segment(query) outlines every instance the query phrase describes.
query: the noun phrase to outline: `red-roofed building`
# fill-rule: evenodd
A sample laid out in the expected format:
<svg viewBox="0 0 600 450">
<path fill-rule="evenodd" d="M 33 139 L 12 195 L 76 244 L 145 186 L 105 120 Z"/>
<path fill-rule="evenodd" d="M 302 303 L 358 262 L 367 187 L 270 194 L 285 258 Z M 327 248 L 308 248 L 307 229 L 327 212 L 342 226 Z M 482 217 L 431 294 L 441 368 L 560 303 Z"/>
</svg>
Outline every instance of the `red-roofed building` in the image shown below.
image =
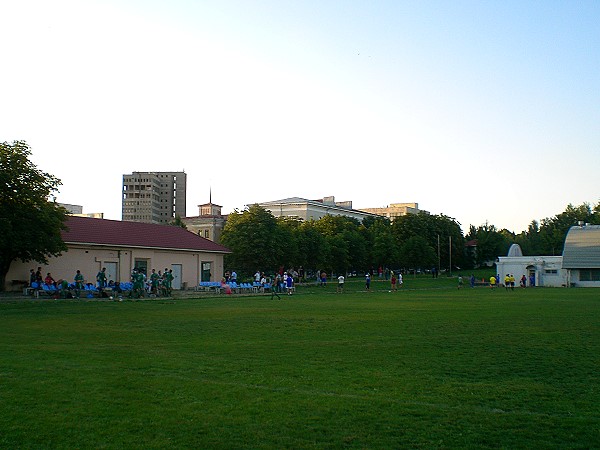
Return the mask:
<svg viewBox="0 0 600 450">
<path fill-rule="evenodd" d="M 68 230 L 61 235 L 69 250 L 61 256 L 49 259 L 49 263 L 42 268 L 43 276 L 50 272 L 55 280 L 64 279 L 72 283 L 76 270 L 80 270 L 87 282 L 96 283 L 96 274 L 105 266 L 109 281 L 128 281 L 134 268 L 142 269 L 149 275 L 152 269 L 157 271 L 172 270 L 174 276 L 173 289 L 197 286 L 200 281 L 213 281 L 221 279 L 223 272 L 223 256 L 231 251 L 223 246 L 176 226 L 69 216 L 66 223 Z M 34 262 L 24 263 L 15 260 L 6 276 L 8 289 L 12 280 L 28 280 L 30 268 L 36 269 L 40 264 Z"/>
</svg>

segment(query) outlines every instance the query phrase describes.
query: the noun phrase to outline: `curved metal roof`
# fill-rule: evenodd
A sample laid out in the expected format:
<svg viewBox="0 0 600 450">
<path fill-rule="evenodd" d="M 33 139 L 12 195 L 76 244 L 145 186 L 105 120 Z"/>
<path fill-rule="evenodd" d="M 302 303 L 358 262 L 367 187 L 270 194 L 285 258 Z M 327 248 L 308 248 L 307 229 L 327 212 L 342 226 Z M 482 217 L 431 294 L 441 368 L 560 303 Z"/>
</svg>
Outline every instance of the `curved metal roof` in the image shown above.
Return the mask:
<svg viewBox="0 0 600 450">
<path fill-rule="evenodd" d="M 594 268 L 600 268 L 600 225 L 586 225 L 584 226 L 574 226 L 569 229 L 565 241 L 563 252 L 563 268 L 567 269 Z"/>
</svg>

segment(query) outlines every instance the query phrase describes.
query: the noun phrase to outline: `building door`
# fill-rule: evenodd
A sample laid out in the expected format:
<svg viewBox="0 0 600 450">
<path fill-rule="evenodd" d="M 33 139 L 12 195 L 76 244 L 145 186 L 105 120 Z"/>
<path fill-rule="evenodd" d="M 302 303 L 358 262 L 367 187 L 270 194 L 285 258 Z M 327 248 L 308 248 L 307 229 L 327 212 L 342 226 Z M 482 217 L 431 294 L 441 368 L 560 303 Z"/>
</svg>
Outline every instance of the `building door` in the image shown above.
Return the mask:
<svg viewBox="0 0 600 450">
<path fill-rule="evenodd" d="M 103 267 L 106 267 L 107 283 L 108 285 L 111 281 L 115 282 L 118 281 L 117 274 L 117 267 L 118 267 L 116 262 L 105 262 Z"/>
<path fill-rule="evenodd" d="M 172 286 L 173 289 L 181 289 L 182 285 L 182 265 L 180 264 L 172 264 L 171 267 L 173 277 Z"/>
<path fill-rule="evenodd" d="M 148 270 L 147 272 L 148 264 L 148 260 L 146 259 L 135 259 L 134 266 L 134 267 L 138 272 L 140 271 L 145 274 L 148 275 Z"/>
<path fill-rule="evenodd" d="M 528 273 L 528 277 L 527 284 L 530 288 L 536 286 L 536 270 L 535 266 L 529 265 L 526 269 Z"/>
<path fill-rule="evenodd" d="M 201 275 L 200 279 L 202 282 L 206 282 L 211 281 L 211 269 L 212 263 L 210 262 L 202 262 L 201 265 Z"/>
</svg>

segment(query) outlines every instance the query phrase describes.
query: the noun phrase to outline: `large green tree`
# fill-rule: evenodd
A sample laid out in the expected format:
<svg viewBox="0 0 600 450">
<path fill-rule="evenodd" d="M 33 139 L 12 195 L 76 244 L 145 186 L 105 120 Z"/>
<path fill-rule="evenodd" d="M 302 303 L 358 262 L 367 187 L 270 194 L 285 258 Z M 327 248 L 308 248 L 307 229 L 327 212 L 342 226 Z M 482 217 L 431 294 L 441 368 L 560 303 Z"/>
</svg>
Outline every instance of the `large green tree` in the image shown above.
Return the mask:
<svg viewBox="0 0 600 450">
<path fill-rule="evenodd" d="M 361 232 L 361 225 L 357 220 L 343 216 L 335 216 L 327 215 L 316 222 L 316 228 L 324 237 L 327 244 L 324 249 L 323 261 L 324 265 L 321 269 L 337 274 L 346 272 L 351 269 L 364 266 L 366 258 L 366 246 L 364 238 Z"/>
<path fill-rule="evenodd" d="M 592 207 L 589 203 L 584 203 L 577 206 L 569 204 L 563 212 L 555 216 L 543 219 L 540 222 L 532 221 L 527 230 L 521 233 L 515 238 L 516 242 L 520 244 L 524 254 L 529 255 L 558 255 L 562 254 L 565 239 L 570 227 L 576 225 L 580 222 L 596 224 L 600 224 L 600 202 Z"/>
<path fill-rule="evenodd" d="M 54 176 L 39 170 L 30 160 L 31 150 L 24 141 L 0 142 L 0 291 L 5 289 L 6 277 L 12 262 L 18 259 L 24 262 L 33 261 L 46 265 L 48 257 L 57 256 L 67 249 L 60 232 L 65 229 L 66 210 L 49 199 L 58 189 L 61 184 L 60 180 Z"/>
<path fill-rule="evenodd" d="M 319 232 L 316 220 L 310 220 L 302 223 L 298 229 L 299 234 L 297 239 L 298 247 L 298 265 L 303 267 L 307 271 L 319 270 L 323 267 L 326 267 L 326 255 L 329 255 L 329 245 L 325 237 Z"/>
<path fill-rule="evenodd" d="M 477 241 L 476 251 L 473 256 L 472 267 L 478 267 L 487 262 L 494 262 L 498 257 L 507 255 L 508 249 L 515 239 L 507 230 L 498 231 L 495 226 L 486 222 L 478 227 L 471 225 L 468 233 L 465 239 Z"/>
<path fill-rule="evenodd" d="M 221 243 L 232 250 L 232 254 L 226 256 L 225 260 L 227 267 L 246 277 L 252 275 L 258 270 L 268 272 L 276 270 L 280 265 L 285 263 L 285 233 L 275 217 L 269 212 L 257 205 L 253 205 L 242 212 L 236 212 L 229 215 L 221 237 Z"/>
<path fill-rule="evenodd" d="M 404 268 L 413 270 L 423 268 L 427 268 L 435 266 L 436 260 L 436 253 L 433 247 L 431 247 L 425 238 L 421 236 L 415 235 L 405 241 L 401 247 L 400 252 L 400 261 Z"/>
<path fill-rule="evenodd" d="M 389 220 L 384 218 L 371 221 L 365 234 L 365 238 L 369 246 L 369 251 L 370 267 L 374 268 L 383 267 L 390 267 L 394 265 L 398 262 L 398 250 L 396 247 Z"/>
<path fill-rule="evenodd" d="M 392 233 L 395 237 L 396 245 L 400 250 L 400 262 L 406 261 L 402 248 L 405 242 L 412 237 L 417 236 L 424 238 L 429 247 L 433 248 L 437 255 L 436 261 L 431 264 L 439 269 L 454 267 L 464 267 L 464 246 L 465 240 L 459 223 L 453 218 L 443 215 L 432 215 L 421 212 L 417 214 L 410 214 L 396 218 L 392 224 Z"/>
<path fill-rule="evenodd" d="M 582 205 L 576 206 L 570 204 L 566 207 L 565 211 L 551 218 L 546 218 L 541 221 L 540 234 L 540 239 L 542 243 L 542 254 L 547 255 L 561 255 L 563 250 L 566 235 L 570 227 L 578 224 L 578 222 L 591 223 L 595 220 L 595 216 L 589 203 L 583 203 Z"/>
</svg>

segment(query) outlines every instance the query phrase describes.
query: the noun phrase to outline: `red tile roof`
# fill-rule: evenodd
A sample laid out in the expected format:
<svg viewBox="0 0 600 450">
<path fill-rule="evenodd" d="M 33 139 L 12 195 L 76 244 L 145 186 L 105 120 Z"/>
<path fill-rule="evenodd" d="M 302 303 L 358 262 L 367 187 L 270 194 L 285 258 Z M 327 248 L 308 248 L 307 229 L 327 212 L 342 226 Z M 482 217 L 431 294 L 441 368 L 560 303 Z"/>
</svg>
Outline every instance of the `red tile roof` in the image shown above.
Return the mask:
<svg viewBox="0 0 600 450">
<path fill-rule="evenodd" d="M 70 243 L 127 247 L 157 248 L 164 249 L 201 251 L 206 252 L 232 253 L 229 249 L 177 226 L 100 219 L 83 217 L 69 216 L 66 222 L 68 229 L 61 234 L 65 243 Z"/>
</svg>

